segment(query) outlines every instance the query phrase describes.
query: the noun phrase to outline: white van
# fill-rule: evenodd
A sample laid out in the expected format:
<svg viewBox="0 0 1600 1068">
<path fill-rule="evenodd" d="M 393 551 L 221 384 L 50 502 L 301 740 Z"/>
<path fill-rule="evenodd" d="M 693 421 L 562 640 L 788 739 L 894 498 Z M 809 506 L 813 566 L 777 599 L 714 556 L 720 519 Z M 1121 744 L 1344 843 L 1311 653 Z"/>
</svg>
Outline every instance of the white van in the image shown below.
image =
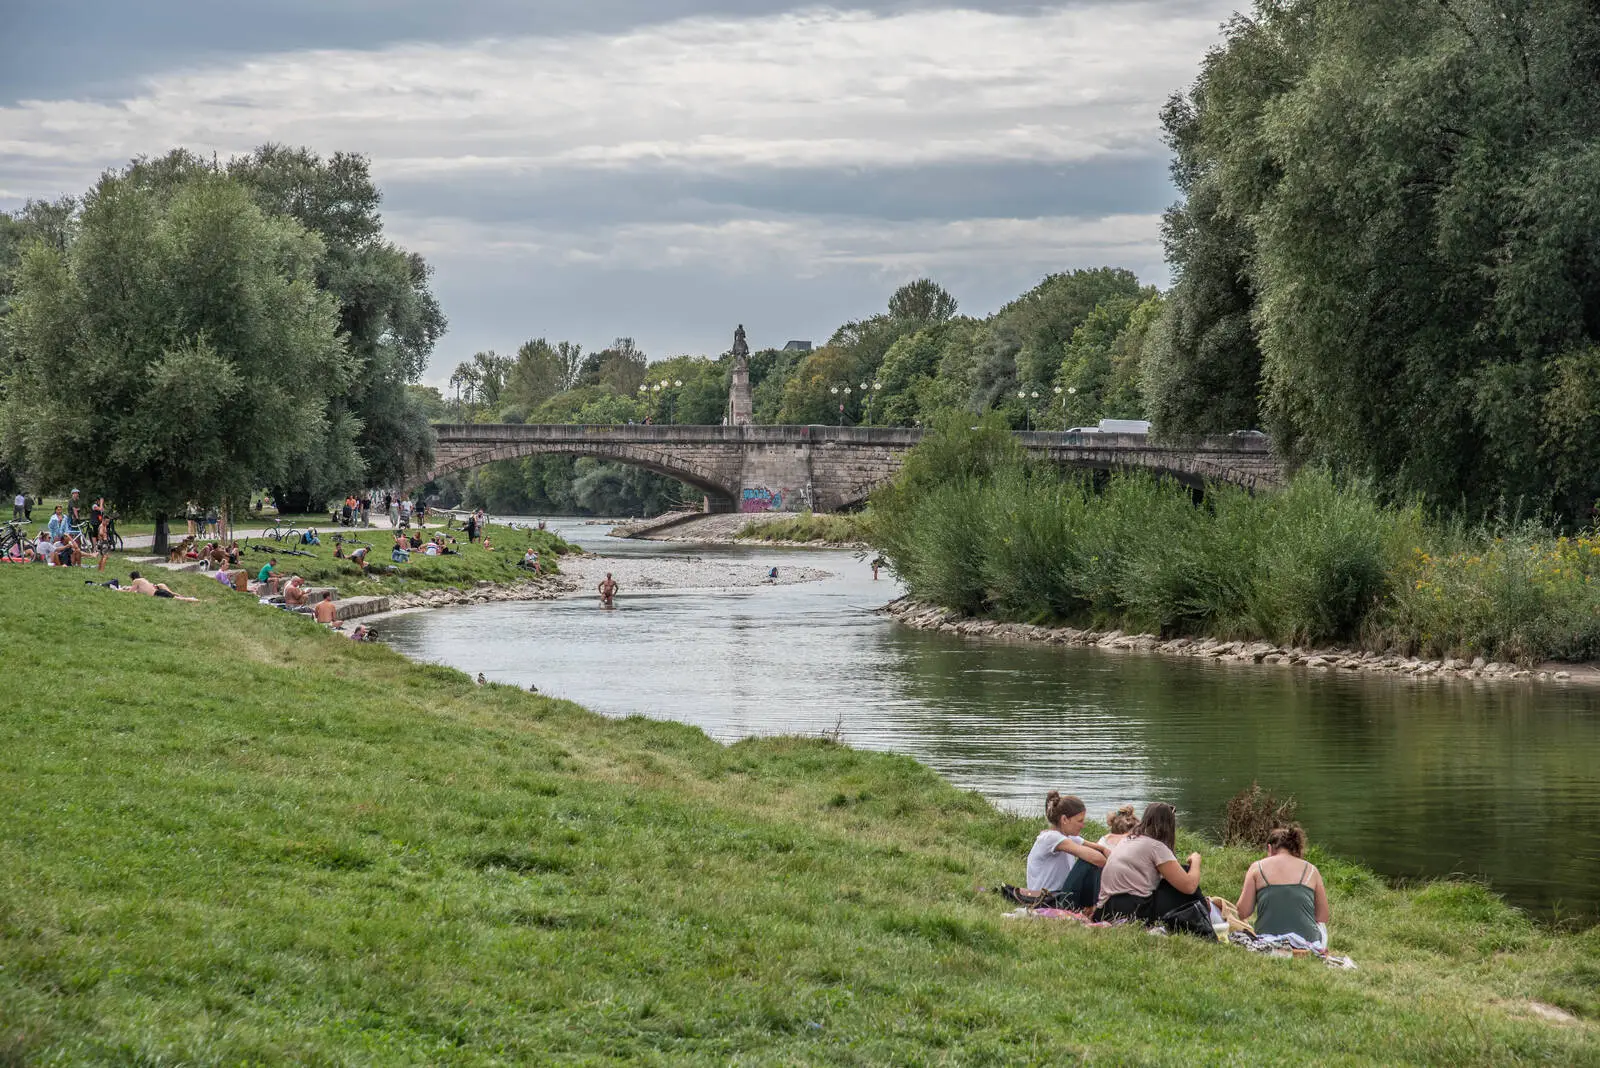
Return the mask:
<svg viewBox="0 0 1600 1068">
<path fill-rule="evenodd" d="M 1151 428 L 1151 422 L 1146 420 L 1118 419 L 1101 419 L 1098 425 L 1098 432 L 1106 433 L 1148 435 Z"/>
</svg>

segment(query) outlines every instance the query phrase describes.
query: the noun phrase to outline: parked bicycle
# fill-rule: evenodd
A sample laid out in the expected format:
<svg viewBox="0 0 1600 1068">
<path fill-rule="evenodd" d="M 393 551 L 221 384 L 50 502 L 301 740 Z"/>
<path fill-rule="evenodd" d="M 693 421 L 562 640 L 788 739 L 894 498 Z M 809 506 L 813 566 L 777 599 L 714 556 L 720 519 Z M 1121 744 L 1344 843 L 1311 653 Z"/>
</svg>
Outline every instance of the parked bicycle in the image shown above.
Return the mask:
<svg viewBox="0 0 1600 1068">
<path fill-rule="evenodd" d="M 279 542 L 298 539 L 302 532 L 293 525 L 286 525 L 278 518 L 271 527 L 264 529 L 260 537 Z"/>
<path fill-rule="evenodd" d="M 11 521 L 0 527 L 0 556 L 9 556 L 19 552 L 25 546 L 32 543 L 28 537 L 25 525 L 19 522 Z"/>
</svg>

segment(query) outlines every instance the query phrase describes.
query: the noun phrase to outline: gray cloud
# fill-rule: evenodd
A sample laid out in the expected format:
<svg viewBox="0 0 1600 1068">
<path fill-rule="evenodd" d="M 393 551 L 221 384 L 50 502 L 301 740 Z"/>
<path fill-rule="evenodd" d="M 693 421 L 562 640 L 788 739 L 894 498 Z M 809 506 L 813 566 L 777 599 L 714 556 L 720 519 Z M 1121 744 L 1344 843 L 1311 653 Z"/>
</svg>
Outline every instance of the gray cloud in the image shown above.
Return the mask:
<svg viewBox="0 0 1600 1068">
<path fill-rule="evenodd" d="M 879 12 L 954 7 L 1012 13 L 1070 6 L 1073 0 L 964 0 L 855 0 L 829 5 L 793 0 L 491 0 L 344 0 L 140 0 L 14 0 L 6 6 L 4 38 L 0 38 L 0 104 L 58 96 L 105 98 L 119 95 L 138 79 L 172 69 L 266 53 L 324 49 L 373 49 L 404 41 L 456 42 L 526 36 L 565 36 L 578 33 L 610 34 L 691 17 L 751 18 L 820 5 Z M 1161 6 L 1176 13 L 1189 6 L 1186 0 L 1170 0 Z"/>
<path fill-rule="evenodd" d="M 460 218 L 470 222 L 593 224 L 678 221 L 702 222 L 767 214 L 865 217 L 891 221 L 1094 216 L 1159 212 L 1175 198 L 1163 157 L 1129 155 L 1066 163 L 939 163 L 917 166 L 835 168 L 768 168 L 709 174 L 649 166 L 603 171 L 570 169 L 542 172 L 515 183 L 488 177 L 389 181 L 384 188 L 384 208 L 409 214 Z"/>
<path fill-rule="evenodd" d="M 470 0 L 454 5 L 308 0 L 67 4 L 20 0 L 0 67 L 0 206 L 87 188 L 102 169 L 179 145 L 225 157 L 270 140 L 370 155 L 392 236 L 428 256 L 452 327 L 431 376 L 476 348 L 508 348 L 539 333 L 597 344 L 631 333 L 651 352 L 720 351 L 731 322 L 743 321 L 765 340 L 821 339 L 842 321 L 878 311 L 895 285 L 924 273 L 940 279 L 976 314 L 991 310 L 1051 271 L 1113 263 L 1160 282 L 1159 212 L 1172 198 L 1156 116 L 1162 100 L 1191 80 L 1232 0 L 1079 0 L 1049 4 L 975 0 L 952 9 L 933 1 L 853 3 L 844 11 L 777 0 Z"/>
</svg>

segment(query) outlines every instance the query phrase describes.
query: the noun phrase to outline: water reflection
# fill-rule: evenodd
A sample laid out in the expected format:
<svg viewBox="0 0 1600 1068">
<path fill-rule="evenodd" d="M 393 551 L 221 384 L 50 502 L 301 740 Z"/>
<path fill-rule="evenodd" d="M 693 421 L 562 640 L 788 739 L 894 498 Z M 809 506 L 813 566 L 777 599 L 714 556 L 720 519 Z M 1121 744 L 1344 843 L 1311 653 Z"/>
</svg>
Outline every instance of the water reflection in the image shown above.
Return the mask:
<svg viewBox="0 0 1600 1068">
<path fill-rule="evenodd" d="M 664 546 L 603 541 L 603 528 L 567 528 L 568 533 L 604 552 L 630 555 L 731 553 L 754 561 L 826 567 L 838 577 L 818 584 L 726 592 L 626 593 L 616 612 L 600 612 L 588 597 L 550 603 L 485 605 L 396 618 L 381 628 L 386 639 L 411 655 L 571 699 L 608 714 L 643 714 L 695 723 L 720 740 L 770 733 L 817 734 L 838 725 L 856 746 L 907 753 L 1011 809 L 1032 814 L 1049 787 L 1077 791 L 1098 814 L 1125 801 L 1172 800 L 1190 821 L 1214 826 L 1227 799 L 1253 781 L 1299 798 L 1301 817 L 1316 840 L 1395 876 L 1465 873 L 1486 877 L 1513 900 L 1542 912 L 1600 913 L 1591 871 L 1600 860 L 1600 810 L 1592 770 L 1600 753 L 1600 694 L 1589 689 L 1415 682 L 970 641 L 906 630 L 862 609 L 894 595 L 849 553 Z"/>
</svg>

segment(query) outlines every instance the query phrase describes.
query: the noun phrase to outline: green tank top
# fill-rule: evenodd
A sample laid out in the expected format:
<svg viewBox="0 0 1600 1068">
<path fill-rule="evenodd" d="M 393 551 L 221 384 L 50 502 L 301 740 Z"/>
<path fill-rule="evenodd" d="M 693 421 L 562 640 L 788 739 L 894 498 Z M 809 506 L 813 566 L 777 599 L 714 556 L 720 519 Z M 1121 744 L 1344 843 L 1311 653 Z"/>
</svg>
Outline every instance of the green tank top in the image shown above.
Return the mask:
<svg viewBox="0 0 1600 1068">
<path fill-rule="evenodd" d="M 1258 934 L 1268 935 L 1298 934 L 1309 942 L 1318 942 L 1322 938 L 1315 919 L 1315 891 L 1304 882 L 1312 869 L 1308 861 L 1301 875 L 1301 882 L 1294 884 L 1273 884 L 1267 881 L 1265 869 L 1258 869 L 1265 885 L 1257 892 L 1255 928 Z"/>
</svg>

